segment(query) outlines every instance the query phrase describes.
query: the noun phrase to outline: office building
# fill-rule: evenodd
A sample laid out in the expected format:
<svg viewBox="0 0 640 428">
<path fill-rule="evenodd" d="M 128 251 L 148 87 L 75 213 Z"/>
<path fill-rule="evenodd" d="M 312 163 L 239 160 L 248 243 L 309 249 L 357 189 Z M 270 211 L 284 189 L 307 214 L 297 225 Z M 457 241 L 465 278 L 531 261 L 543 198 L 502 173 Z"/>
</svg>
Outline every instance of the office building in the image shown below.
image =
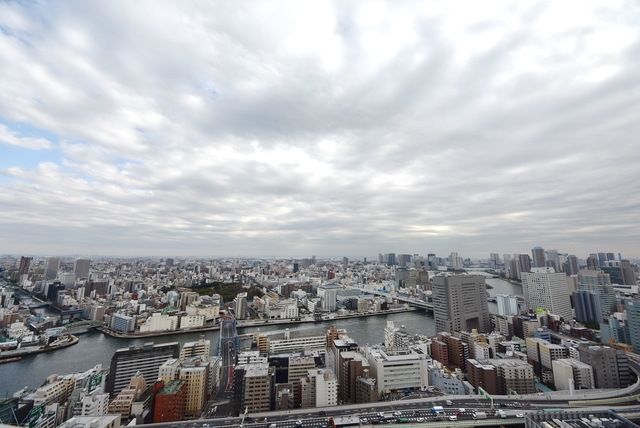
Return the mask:
<svg viewBox="0 0 640 428">
<path fill-rule="evenodd" d="M 124 420 L 128 419 L 131 415 L 132 405 L 134 401 L 140 398 L 147 388 L 147 383 L 143 375 L 138 371 L 130 380 L 127 386 L 117 393 L 116 397 L 110 402 L 108 409 L 109 414 L 120 414 Z"/>
<path fill-rule="evenodd" d="M 179 360 L 184 360 L 188 358 L 199 356 L 204 356 L 209 357 L 211 354 L 211 342 L 201 337 L 198 341 L 186 342 L 183 346 L 180 352 Z"/>
<path fill-rule="evenodd" d="M 271 376 L 268 364 L 250 364 L 237 367 L 244 373 L 240 376 L 242 385 L 241 390 L 241 409 L 246 409 L 250 413 L 264 412 L 270 410 L 271 394 Z"/>
<path fill-rule="evenodd" d="M 598 269 L 594 269 L 590 270 L 583 270 L 579 272 L 577 277 L 578 281 L 578 290 L 584 290 L 593 292 L 597 295 L 600 302 L 600 312 L 598 322 L 606 319 L 615 311 L 615 292 L 611 284 L 610 275 Z"/>
<path fill-rule="evenodd" d="M 629 341 L 635 352 L 640 353 L 640 300 L 635 299 L 633 300 L 629 300 L 625 302 L 625 309 L 627 317 L 627 323 L 629 335 Z"/>
<path fill-rule="evenodd" d="M 580 346 L 578 350 L 580 361 L 587 364 L 593 368 L 593 375 L 596 388 L 623 388 L 631 384 L 631 376 L 628 359 L 626 355 L 623 351 L 606 346 Z"/>
<path fill-rule="evenodd" d="M 546 266 L 545 261 L 545 250 L 541 247 L 537 246 L 532 249 L 532 262 L 531 267 L 534 267 L 543 268 Z"/>
<path fill-rule="evenodd" d="M 575 359 L 571 358 L 569 359 L 557 359 L 552 362 L 554 385 L 556 390 L 593 389 L 595 385 L 593 373 L 593 368 L 589 365 Z"/>
<path fill-rule="evenodd" d="M 603 313 L 599 294 L 593 291 L 585 290 L 578 290 L 573 293 L 575 312 L 575 317 L 578 322 L 588 325 L 597 325 L 602 321 Z"/>
<path fill-rule="evenodd" d="M 321 300 L 321 305 L 322 311 L 327 312 L 332 312 L 336 310 L 337 297 L 337 293 L 340 288 L 339 286 L 332 284 L 324 284 L 319 286 L 317 290 L 317 295 Z"/>
<path fill-rule="evenodd" d="M 31 263 L 33 258 L 31 257 L 27 257 L 21 256 L 18 271 L 18 275 L 20 279 L 23 275 L 24 275 L 28 274 Z"/>
<path fill-rule="evenodd" d="M 338 381 L 338 402 L 343 404 L 353 402 L 357 385 L 357 378 L 363 376 L 369 372 L 369 363 L 364 355 L 355 351 L 343 351 L 338 354 L 337 365 L 338 370 L 336 373 Z"/>
<path fill-rule="evenodd" d="M 75 280 L 84 279 L 88 279 L 89 277 L 90 264 L 90 260 L 86 259 L 76 259 L 74 263 L 74 272 Z"/>
<path fill-rule="evenodd" d="M 513 295 L 499 294 L 496 296 L 496 300 L 498 312 L 498 315 L 503 316 L 517 315 L 519 313 L 517 297 Z"/>
<path fill-rule="evenodd" d="M 521 274 L 527 272 L 531 272 L 531 259 L 528 254 L 522 254 L 518 255 L 518 270 L 521 278 Z"/>
<path fill-rule="evenodd" d="M 424 392 L 429 384 L 429 378 L 428 367 L 432 361 L 429 355 L 425 353 L 420 353 L 412 349 L 394 350 L 389 350 L 379 347 L 365 347 L 363 352 L 369 363 L 371 377 L 375 377 L 379 394 L 408 389 L 420 390 Z"/>
<path fill-rule="evenodd" d="M 573 314 L 571 306 L 567 283 L 567 277 L 561 273 L 557 273 L 551 268 L 534 268 L 532 272 L 523 272 L 522 276 L 523 292 L 526 304 L 528 308 L 536 311 L 542 309 L 559 316 L 568 321 L 573 319 Z"/>
<path fill-rule="evenodd" d="M 118 393 L 128 385 L 134 375 L 139 372 L 143 375 L 145 379 L 156 379 L 158 374 L 159 367 L 168 359 L 177 358 L 179 354 L 179 346 L 177 342 L 167 343 L 154 345 L 153 343 L 147 343 L 140 347 L 132 346 L 128 348 L 118 349 L 114 354 L 111 360 L 109 375 L 107 381 L 107 390 L 112 396 Z"/>
<path fill-rule="evenodd" d="M 275 339 L 273 340 L 269 339 L 268 344 L 269 354 L 278 354 L 299 352 L 317 350 L 324 350 L 326 347 L 326 335 L 315 336 L 291 337 L 288 328 L 285 331 L 285 337 L 282 339 Z"/>
<path fill-rule="evenodd" d="M 316 368 L 315 359 L 313 356 L 303 356 L 290 356 L 288 360 L 288 383 L 292 385 L 293 397 L 293 405 L 296 409 L 301 406 L 302 399 L 301 392 L 301 387 L 302 379 L 307 376 L 310 370 Z"/>
<path fill-rule="evenodd" d="M 57 257 L 47 257 L 45 263 L 45 280 L 53 280 L 57 278 L 60 263 L 60 259 Z"/>
<path fill-rule="evenodd" d="M 468 359 L 468 368 L 469 382 L 476 388 L 481 387 L 491 394 L 507 395 L 512 394 L 531 394 L 536 392 L 534 381 L 534 371 L 531 365 L 524 361 L 514 358 L 507 358 L 503 359 L 486 359 L 480 360 Z"/>
<path fill-rule="evenodd" d="M 199 417 L 203 410 L 211 389 L 210 381 L 211 379 L 211 371 L 210 364 L 208 357 L 199 356 L 189 358 L 182 362 L 178 374 L 178 379 L 185 381 L 186 396 L 184 413 L 186 417 Z"/>
<path fill-rule="evenodd" d="M 185 417 L 185 410 L 187 395 L 186 381 L 177 379 L 172 380 L 167 383 L 161 383 L 161 388 L 156 394 L 154 400 L 154 410 L 153 423 L 163 423 L 183 420 Z"/>
<path fill-rule="evenodd" d="M 577 257 L 574 255 L 569 255 L 565 263 L 565 267 L 564 270 L 566 275 L 569 276 L 575 275 L 578 273 L 579 269 Z"/>
<path fill-rule="evenodd" d="M 241 320 L 246 319 L 247 313 L 247 292 L 238 293 L 235 300 L 234 313 L 235 311 L 235 318 Z"/>
<path fill-rule="evenodd" d="M 58 428 L 121 428 L 121 415 L 104 415 L 99 417 L 91 416 L 75 416 L 58 426 Z M 54 420 L 54 427 L 55 425 L 55 418 Z"/>
<path fill-rule="evenodd" d="M 489 332 L 491 328 L 487 300 L 485 277 L 478 275 L 451 275 L 441 274 L 433 278 L 432 292 L 435 323 L 437 332 L 446 331 L 446 332 L 469 331 L 476 329 L 481 332 Z"/>
<path fill-rule="evenodd" d="M 312 408 L 334 406 L 338 405 L 338 389 L 336 376 L 331 369 L 310 369 L 305 377 L 301 381 L 301 399 L 303 408 Z"/>
</svg>

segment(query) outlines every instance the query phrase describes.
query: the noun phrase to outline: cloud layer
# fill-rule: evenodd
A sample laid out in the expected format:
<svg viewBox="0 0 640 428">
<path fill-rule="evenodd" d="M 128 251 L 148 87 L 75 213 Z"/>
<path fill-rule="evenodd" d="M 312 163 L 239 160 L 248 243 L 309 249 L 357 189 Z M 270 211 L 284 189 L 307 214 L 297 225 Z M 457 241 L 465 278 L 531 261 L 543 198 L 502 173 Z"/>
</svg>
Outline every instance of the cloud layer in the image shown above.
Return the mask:
<svg viewBox="0 0 640 428">
<path fill-rule="evenodd" d="M 10 146 L 24 149 L 26 159 L 33 150 L 52 152 L 51 160 L 0 164 L 0 252 L 189 255 L 373 255 L 383 251 L 458 253 L 481 257 L 490 251 L 525 251 L 537 244 L 583 255 L 590 250 L 610 250 L 638 256 L 640 205 L 640 8 L 635 2 L 495 2 L 480 5 L 473 2 L 169 2 L 133 2 L 0 3 L 0 154 Z"/>
</svg>

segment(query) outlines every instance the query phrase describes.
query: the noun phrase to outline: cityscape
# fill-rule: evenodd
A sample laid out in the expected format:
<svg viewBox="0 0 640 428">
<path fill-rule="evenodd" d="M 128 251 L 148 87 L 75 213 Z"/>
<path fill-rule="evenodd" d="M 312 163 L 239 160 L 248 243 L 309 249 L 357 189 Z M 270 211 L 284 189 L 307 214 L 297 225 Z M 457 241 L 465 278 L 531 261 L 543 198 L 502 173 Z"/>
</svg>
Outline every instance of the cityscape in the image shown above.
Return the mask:
<svg viewBox="0 0 640 428">
<path fill-rule="evenodd" d="M 0 428 L 377 428 L 640 428 L 640 5 L 632 0 L 551 1 L 237 0 L 0 0 Z"/>
<path fill-rule="evenodd" d="M 510 254 L 490 253 L 486 259 L 470 259 L 453 252 L 447 256 L 385 253 L 366 258 L 236 259 L 140 258 L 2 257 L 0 300 L 0 376 L 4 395 L 0 415 L 3 423 L 38 427 L 113 426 L 152 424 L 165 427 L 196 422 L 198 426 L 307 427 L 469 423 L 516 424 L 544 423 L 545 418 L 595 417 L 627 424 L 640 417 L 636 404 L 640 395 L 640 313 L 638 260 L 628 260 L 619 253 L 595 252 L 583 257 L 537 246 L 528 253 Z"/>
</svg>

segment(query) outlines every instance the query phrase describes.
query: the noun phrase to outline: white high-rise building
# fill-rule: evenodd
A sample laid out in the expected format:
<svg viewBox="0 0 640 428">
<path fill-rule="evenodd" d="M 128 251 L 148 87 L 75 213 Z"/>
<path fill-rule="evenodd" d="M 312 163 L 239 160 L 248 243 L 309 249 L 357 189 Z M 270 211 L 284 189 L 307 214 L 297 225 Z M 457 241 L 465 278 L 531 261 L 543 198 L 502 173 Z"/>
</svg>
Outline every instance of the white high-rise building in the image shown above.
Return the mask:
<svg viewBox="0 0 640 428">
<path fill-rule="evenodd" d="M 556 390 L 587 389 L 591 389 L 595 388 L 593 369 L 591 366 L 576 359 L 571 358 L 569 359 L 559 359 L 552 361 L 554 384 Z"/>
<path fill-rule="evenodd" d="M 497 294 L 496 297 L 497 307 L 498 311 L 498 315 L 504 316 L 515 315 L 519 314 L 518 308 L 518 304 L 516 296 L 503 294 Z"/>
<path fill-rule="evenodd" d="M 570 300 L 567 279 L 565 273 L 556 273 L 553 268 L 532 268 L 532 272 L 522 272 L 523 293 L 525 298 L 525 302 L 528 308 L 535 310 L 542 308 L 567 320 L 571 320 L 573 316 Z"/>
<path fill-rule="evenodd" d="M 452 252 L 449 258 L 450 262 L 450 266 L 455 270 L 461 270 L 463 267 L 463 258 L 459 256 L 457 252 Z"/>
<path fill-rule="evenodd" d="M 303 408 L 307 408 L 336 406 L 338 393 L 337 380 L 335 375 L 331 369 L 314 369 L 308 370 L 307 376 L 301 379 L 301 404 Z"/>
<path fill-rule="evenodd" d="M 243 292 L 237 294 L 235 301 L 235 305 L 234 309 L 235 313 L 235 318 L 241 320 L 246 319 L 247 307 L 247 292 Z"/>
<path fill-rule="evenodd" d="M 323 311 L 328 312 L 332 312 L 336 310 L 337 294 L 339 287 L 335 285 L 327 284 L 318 287 L 317 291 L 317 295 L 321 298 L 321 306 Z"/>
</svg>

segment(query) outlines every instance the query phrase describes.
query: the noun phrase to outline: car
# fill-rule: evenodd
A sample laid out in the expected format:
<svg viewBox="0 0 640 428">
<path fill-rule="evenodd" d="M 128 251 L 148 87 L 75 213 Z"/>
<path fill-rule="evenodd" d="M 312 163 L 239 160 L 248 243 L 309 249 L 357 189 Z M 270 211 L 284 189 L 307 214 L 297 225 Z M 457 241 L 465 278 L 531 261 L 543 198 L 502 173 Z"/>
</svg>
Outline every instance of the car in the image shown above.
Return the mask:
<svg viewBox="0 0 640 428">
<path fill-rule="evenodd" d="M 517 416 L 515 417 L 520 418 L 524 418 L 524 414 L 523 413 L 519 413 L 515 415 Z"/>
<path fill-rule="evenodd" d="M 425 418 L 421 417 L 419 417 L 418 419 L 417 417 L 417 422 L 421 423 L 425 421 Z"/>
<path fill-rule="evenodd" d="M 457 417 L 456 415 L 452 415 L 448 417 L 449 421 L 457 421 Z"/>
<path fill-rule="evenodd" d="M 400 416 L 401 414 L 401 412 L 399 411 L 394 411 L 393 414 L 395 416 Z"/>
<path fill-rule="evenodd" d="M 452 406 L 453 404 L 454 403 L 450 400 L 446 400 L 446 402 L 445 402 L 447 406 Z"/>
<path fill-rule="evenodd" d="M 458 413 L 465 413 L 466 411 L 466 409 L 464 408 L 459 408 L 458 411 Z"/>
</svg>

